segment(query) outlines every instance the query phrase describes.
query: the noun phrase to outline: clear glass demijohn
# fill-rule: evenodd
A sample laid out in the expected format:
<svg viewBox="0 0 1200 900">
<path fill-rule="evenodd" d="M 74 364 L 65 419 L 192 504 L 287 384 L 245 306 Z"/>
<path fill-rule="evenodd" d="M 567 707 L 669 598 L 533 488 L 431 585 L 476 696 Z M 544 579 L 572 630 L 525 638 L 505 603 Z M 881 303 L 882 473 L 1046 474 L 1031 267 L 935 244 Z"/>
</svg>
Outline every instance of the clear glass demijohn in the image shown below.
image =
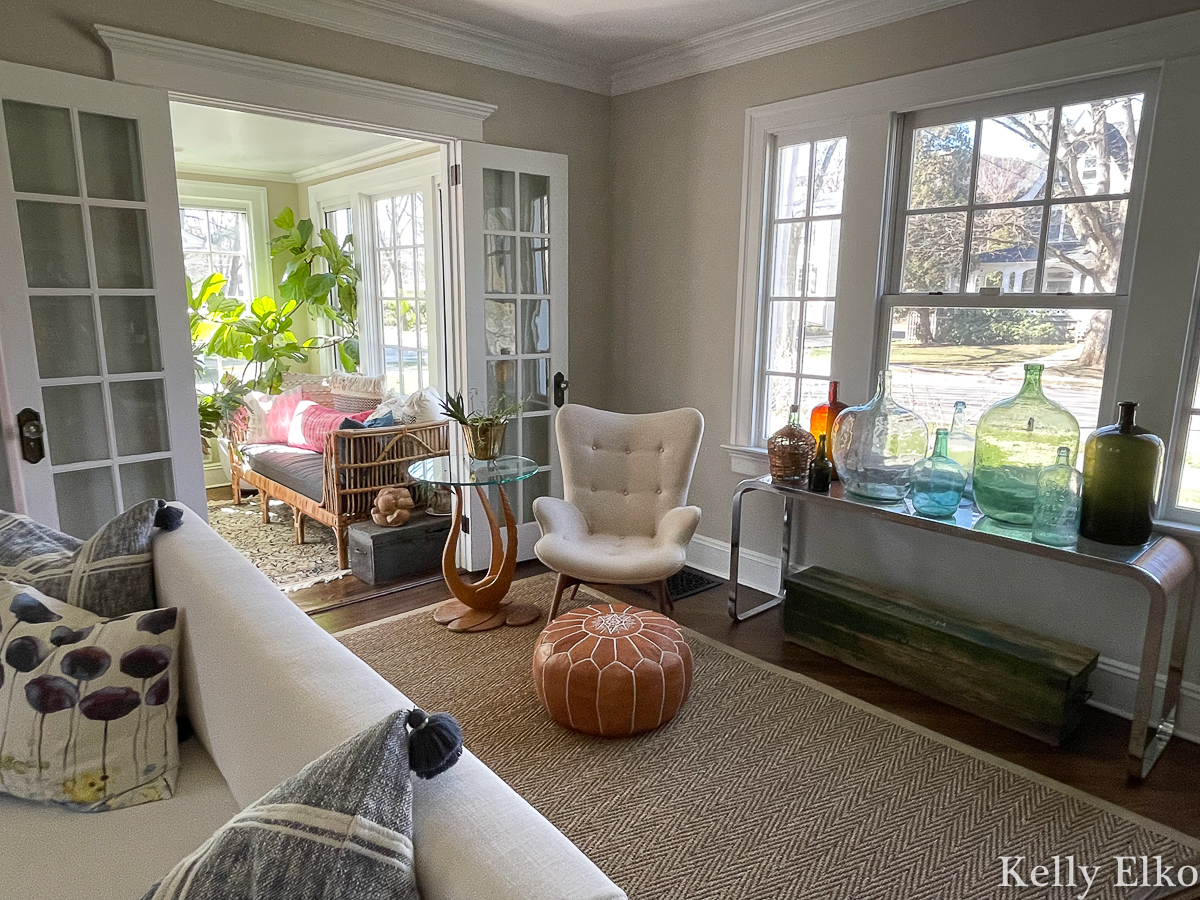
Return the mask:
<svg viewBox="0 0 1200 900">
<path fill-rule="evenodd" d="M 1052 546 L 1067 547 L 1076 544 L 1080 522 L 1083 476 L 1070 462 L 1070 447 L 1059 447 L 1056 464 L 1045 468 L 1039 473 L 1032 525 L 1032 536 L 1034 541 Z"/>
<path fill-rule="evenodd" d="M 896 403 L 891 394 L 892 376 L 890 370 L 880 372 L 878 392 L 869 402 L 861 406 L 847 408 L 839 414 L 832 427 L 832 449 L 835 466 L 847 492 L 859 498 L 884 502 L 898 502 L 907 496 L 909 467 L 925 457 L 928 444 L 928 427 L 920 416 Z"/>
<path fill-rule="evenodd" d="M 1024 384 L 1018 394 L 995 404 L 983 414 L 976 429 L 973 486 L 975 501 L 982 513 L 1000 521 L 1017 525 L 1031 525 L 1037 493 L 1037 480 L 1043 469 L 1056 464 L 1060 447 L 1068 447 L 1070 464 L 1074 464 L 1079 444 L 1079 428 L 1076 418 L 1065 408 L 1045 397 L 1041 384 L 1043 365 L 1026 363 Z"/>
</svg>

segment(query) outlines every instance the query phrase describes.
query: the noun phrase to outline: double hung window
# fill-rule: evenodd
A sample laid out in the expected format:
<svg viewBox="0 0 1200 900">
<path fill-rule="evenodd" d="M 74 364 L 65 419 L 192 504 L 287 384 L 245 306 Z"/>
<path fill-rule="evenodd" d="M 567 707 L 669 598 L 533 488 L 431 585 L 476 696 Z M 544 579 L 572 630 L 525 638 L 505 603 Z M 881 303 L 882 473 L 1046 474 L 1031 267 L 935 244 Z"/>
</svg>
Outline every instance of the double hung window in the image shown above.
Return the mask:
<svg viewBox="0 0 1200 900">
<path fill-rule="evenodd" d="M 847 138 L 841 135 L 806 141 L 779 140 L 772 156 L 767 229 L 767 252 L 760 346 L 761 369 L 758 443 L 762 442 L 786 421 L 791 406 L 798 404 L 806 422 L 813 407 L 825 400 L 830 379 L 846 165 Z"/>
<path fill-rule="evenodd" d="M 948 425 L 956 400 L 967 401 L 969 420 L 1019 387 L 1024 362 L 1046 365 L 1049 395 L 1072 411 L 1085 434 L 1101 422 L 1109 345 L 1119 342 L 1129 297 L 1125 247 L 1132 244 L 1144 149 L 1140 145 L 1146 94 L 1139 77 L 1121 77 L 910 114 L 904 117 L 889 283 L 883 302 L 881 362 L 892 369 L 896 398 L 920 413 L 932 427 Z"/>
</svg>

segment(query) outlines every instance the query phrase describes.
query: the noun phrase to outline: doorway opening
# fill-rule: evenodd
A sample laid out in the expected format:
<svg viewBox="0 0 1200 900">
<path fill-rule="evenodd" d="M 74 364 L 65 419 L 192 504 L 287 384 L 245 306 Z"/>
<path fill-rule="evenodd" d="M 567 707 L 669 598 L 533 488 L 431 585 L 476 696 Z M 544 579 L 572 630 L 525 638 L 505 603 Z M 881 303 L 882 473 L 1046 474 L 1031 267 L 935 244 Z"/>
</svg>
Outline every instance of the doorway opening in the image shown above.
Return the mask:
<svg viewBox="0 0 1200 900">
<path fill-rule="evenodd" d="M 222 396 L 233 390 L 252 389 L 267 394 L 261 406 L 268 409 L 273 397 L 296 393 L 319 408 L 338 410 L 331 389 L 335 374 L 361 376 L 365 406 L 396 405 L 422 394 L 427 412 L 446 385 L 445 297 L 441 261 L 443 219 L 438 198 L 446 165 L 441 143 L 172 99 L 171 112 L 184 268 L 190 287 L 198 393 Z M 255 463 L 228 434 L 206 441 L 205 475 L 211 524 L 281 587 L 299 589 L 344 573 L 334 530 L 303 515 L 303 508 L 276 499 L 269 502 L 269 522 L 262 522 L 258 502 L 240 503 L 257 490 L 230 471 L 240 466 L 261 466 L 267 478 L 320 503 L 324 476 L 321 455 L 302 446 L 311 435 L 268 435 L 274 443 Z M 324 246 L 345 256 L 358 275 L 347 298 L 340 284 L 325 296 L 305 296 L 296 281 L 295 230 L 307 233 L 309 246 Z M 292 341 L 273 354 L 253 349 L 260 315 L 288 311 Z M 321 258 L 310 266 L 314 277 L 338 265 Z M 236 319 L 246 327 L 223 328 L 215 341 L 218 325 Z M 196 302 L 202 292 L 207 298 L 197 313 Z"/>
</svg>

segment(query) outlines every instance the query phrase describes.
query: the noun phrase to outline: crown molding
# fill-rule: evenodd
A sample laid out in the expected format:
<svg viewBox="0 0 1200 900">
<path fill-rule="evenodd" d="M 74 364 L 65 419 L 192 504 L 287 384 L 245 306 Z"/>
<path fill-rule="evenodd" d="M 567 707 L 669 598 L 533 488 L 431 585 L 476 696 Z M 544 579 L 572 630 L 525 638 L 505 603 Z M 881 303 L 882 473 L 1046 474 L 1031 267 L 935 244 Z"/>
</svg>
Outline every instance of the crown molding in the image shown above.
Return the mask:
<svg viewBox="0 0 1200 900">
<path fill-rule="evenodd" d="M 772 55 L 963 3 L 969 0 L 809 0 L 801 5 L 726 28 L 618 63 L 612 71 L 610 91 L 614 95 L 619 95 Z"/>
<path fill-rule="evenodd" d="M 436 152 L 436 148 L 416 141 L 407 144 L 386 146 L 365 151 L 325 163 L 292 172 L 290 177 L 297 183 L 304 183 L 332 178 L 354 170 L 375 167 L 402 161 Z"/>
<path fill-rule="evenodd" d="M 185 179 L 190 175 L 225 177 L 281 183 L 297 183 L 292 173 L 283 171 L 201 164 L 181 164 L 176 165 L 177 177 Z"/>
<path fill-rule="evenodd" d="M 577 54 L 550 50 L 539 44 L 512 37 L 484 28 L 401 6 L 388 0 L 217 0 L 227 5 L 292 20 L 402 47 L 606 95 L 609 91 L 609 70 L 603 63 L 585 61 Z"/>
<path fill-rule="evenodd" d="M 346 97 L 356 98 L 367 122 L 415 130 L 415 135 L 482 140 L 482 122 L 496 110 L 496 105 L 283 61 L 234 52 L 97 24 L 95 29 L 112 54 L 114 80 L 166 89 L 179 97 L 206 103 L 253 111 L 299 111 L 295 117 L 361 128 L 364 124 L 344 118 Z"/>
</svg>

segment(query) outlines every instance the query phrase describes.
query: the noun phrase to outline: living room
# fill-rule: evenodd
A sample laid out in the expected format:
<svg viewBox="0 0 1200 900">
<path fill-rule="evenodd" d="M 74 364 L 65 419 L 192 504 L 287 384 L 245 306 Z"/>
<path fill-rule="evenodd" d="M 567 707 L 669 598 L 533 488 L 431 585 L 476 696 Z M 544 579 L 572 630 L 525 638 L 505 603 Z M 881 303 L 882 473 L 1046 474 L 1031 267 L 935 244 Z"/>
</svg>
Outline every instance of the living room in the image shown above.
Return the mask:
<svg viewBox="0 0 1200 900">
<path fill-rule="evenodd" d="M 118 892 L 142 892 L 231 817 L 308 763 L 404 704 L 455 715 L 468 751 L 453 770 L 413 785 L 412 826 L 422 896 L 673 896 L 1056 896 L 1000 857 L 1105 865 L 1090 896 L 1135 896 L 1113 857 L 1161 856 L 1184 873 L 1200 853 L 1200 680 L 1191 614 L 1199 503 L 1195 495 L 1197 199 L 1195 99 L 1200 73 L 1200 5 L 1183 0 L 1077 5 L 981 0 L 838 4 L 529 5 L 203 0 L 187 5 L 48 0 L 13 11 L 2 43 L 5 102 L 70 109 L 80 178 L 96 173 L 87 132 L 104 115 L 138 121 L 143 187 L 23 188 L 16 148 L 3 189 L 7 233 L 1 506 L 78 535 L 154 497 L 191 509 L 178 529 L 153 538 L 159 605 L 184 608 L 179 690 L 198 736 L 181 742 L 178 796 L 88 818 L 19 801 L 24 858 L 13 897 L 36 895 L 27 872 L 57 867 L 56 895 L 75 896 L 68 875 L 83 843 L 122 852 L 102 824 L 187 802 L 188 761 L 213 791 L 192 829 L 131 825 L 136 834 L 174 834 Z M 422 451 L 401 439 L 387 467 L 454 495 L 466 521 L 441 520 L 457 542 L 418 579 L 359 590 L 354 574 L 306 587 L 276 609 L 278 583 L 200 530 L 210 509 L 194 394 L 179 233 L 180 183 L 172 103 L 425 142 L 435 148 L 442 286 L 431 294 L 431 384 L 476 412 L 498 398 L 517 407 L 503 452 L 530 462 L 474 481 L 434 461 L 471 438 L 453 421 Z M 795 410 L 805 430 L 834 383 L 850 409 L 898 409 L 919 419 L 927 443 L 901 468 L 934 455 L 938 429 L 984 441 L 990 414 L 1032 379 L 1076 430 L 1049 435 L 1082 473 L 1085 538 L 1089 450 L 1110 435 L 1157 435 L 1142 540 L 1057 545 L 1024 538 L 959 488 L 963 520 L 918 515 L 913 499 L 850 503 L 856 469 L 831 431 L 829 452 L 844 478 L 830 496 L 767 480 L 770 442 Z M 817 589 L 814 569 L 945 608 L 968 627 L 1085 662 L 1062 740 L 1039 740 L 977 698 L 947 696 L 947 678 L 982 679 L 986 667 L 942 651 L 899 676 L 885 651 L 855 665 L 847 648 L 816 651 L 783 593 Z M 689 651 L 687 696 L 673 719 L 636 737 L 596 739 L 562 721 L 529 676 L 536 642 L 597 602 L 662 613 Z M 621 454 L 577 462 L 619 432 L 634 456 L 660 449 L 687 472 L 670 511 L 658 509 L 673 477 L 652 454 L 636 470 L 659 480 L 609 484 L 597 510 L 638 578 L 573 571 L 569 538 L 592 471 L 623 472 Z M 303 501 L 247 483 L 245 519 L 272 518 L 291 554 L 329 553 L 339 575 L 338 529 L 362 536 L 381 483 L 352 515 L 311 520 L 302 545 L 279 516 Z M 43 284 L 26 279 L 32 243 L 71 225 L 34 229 L 16 210 L 51 202 L 82 205 L 80 282 L 53 280 L 73 259 L 47 255 Z M 0 751 L 26 761 L 79 717 L 64 706 L 31 718 L 19 687 L 57 670 L 67 645 L 0 684 L 23 723 Z M 162 357 L 119 370 L 104 315 L 151 299 Z M 38 339 L 38 306 L 61 311 L 87 295 L 94 362 Z M 573 419 L 578 407 L 636 416 L 695 408 L 703 425 L 677 419 L 667 437 L 625 435 L 628 420 Z M 674 545 L 670 573 L 629 549 L 648 509 Z M 358 375 L 387 377 L 383 319 L 360 322 Z M 139 726 L 134 761 L 147 756 L 146 728 L 166 729 L 146 682 L 130 681 L 146 702 L 119 722 Z M 684 563 L 717 583 L 688 597 L 655 588 Z M 142 263 L 104 273 L 107 239 L 142 241 Z M 497 831 L 510 812 L 548 843 L 544 859 Z M 312 653 L 366 700 L 287 661 L 296 646 Z M 383 315 L 372 262 L 359 257 L 361 308 Z M 0 623 L 29 649 L 39 627 L 1 606 Z M 325 465 L 344 492 L 360 463 L 335 451 Z M 297 218 L 321 222 L 306 182 L 292 182 Z M 349 367 L 316 354 L 295 373 L 328 377 Z M 436 624 L 428 608 L 454 596 L 472 611 Z M 280 647 L 256 631 L 253 612 L 280 621 Z M 488 797 L 473 818 L 465 809 L 468 774 Z M 548 343 L 521 327 L 549 308 Z M 203 535 L 204 564 L 187 558 L 187 534 Z M 326 611 L 294 619 L 295 603 L 316 597 Z M 27 456 L 40 428 L 50 447 L 44 462 Z M 282 270 L 253 294 L 281 296 Z M 81 710 L 90 684 L 67 676 Z M 70 767 L 61 746 L 45 771 Z M 75 632 L 89 625 L 50 605 Z M 279 713 L 250 692 L 265 684 Z M 881 371 L 892 383 L 872 407 Z"/>
</svg>

